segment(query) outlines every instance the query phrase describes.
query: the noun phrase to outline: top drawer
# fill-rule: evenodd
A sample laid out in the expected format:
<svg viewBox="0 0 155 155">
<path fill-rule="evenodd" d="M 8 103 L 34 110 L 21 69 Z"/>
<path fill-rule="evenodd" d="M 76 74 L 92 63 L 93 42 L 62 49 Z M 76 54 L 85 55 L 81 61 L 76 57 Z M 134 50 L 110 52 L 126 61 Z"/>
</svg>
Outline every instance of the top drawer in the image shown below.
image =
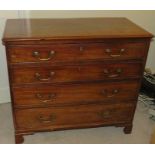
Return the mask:
<svg viewBox="0 0 155 155">
<path fill-rule="evenodd" d="M 77 44 L 67 44 L 43 45 L 34 45 L 16 46 L 12 46 L 8 48 L 9 54 L 9 62 L 12 63 L 33 62 L 49 62 L 53 63 L 58 62 L 72 62 L 86 60 L 101 60 L 110 59 L 114 60 L 119 59 L 138 59 L 143 57 L 145 53 L 145 43 L 134 42 L 132 43 L 97 43 Z"/>
</svg>

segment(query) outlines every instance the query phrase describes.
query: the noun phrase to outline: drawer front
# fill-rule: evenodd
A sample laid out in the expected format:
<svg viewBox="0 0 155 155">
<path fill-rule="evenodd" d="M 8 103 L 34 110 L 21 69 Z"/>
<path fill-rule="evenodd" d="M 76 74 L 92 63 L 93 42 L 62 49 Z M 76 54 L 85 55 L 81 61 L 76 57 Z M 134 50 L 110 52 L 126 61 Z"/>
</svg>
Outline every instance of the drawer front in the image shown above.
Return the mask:
<svg viewBox="0 0 155 155">
<path fill-rule="evenodd" d="M 48 108 L 43 108 L 23 109 L 16 109 L 15 111 L 15 115 L 17 127 L 17 129 L 22 130 L 26 129 L 35 130 L 50 129 L 52 130 L 62 128 L 79 127 L 95 125 L 99 125 L 101 124 L 106 125 L 121 123 L 127 123 L 131 121 L 132 119 L 132 115 L 134 110 L 134 106 L 132 106 L 129 104 L 125 106 L 124 104 L 113 104 L 111 105 L 93 104 L 91 105 L 71 106 L 62 107 Z"/>
<path fill-rule="evenodd" d="M 108 64 L 92 64 L 86 65 L 66 66 L 59 66 L 55 67 L 51 66 L 47 67 L 24 67 L 12 68 L 12 77 L 11 79 L 13 84 L 40 83 L 47 83 L 66 82 L 87 81 L 102 80 L 106 79 L 107 80 L 116 79 L 120 79 L 139 78 L 142 74 L 141 63 L 110 63 Z"/>
<path fill-rule="evenodd" d="M 110 62 L 112 63 L 102 64 L 94 64 L 86 65 L 66 66 L 59 66 L 55 67 L 51 66 L 45 67 L 25 67 L 21 66 L 17 68 L 12 68 L 12 79 L 11 79 L 13 84 L 42 83 L 49 83 L 66 82 L 87 81 L 102 80 L 121 79 L 138 78 L 142 76 L 142 67 L 141 63 L 134 63 L 136 62 L 130 63 L 114 63 Z"/>
<path fill-rule="evenodd" d="M 143 58 L 143 57 L 145 53 L 145 44 L 143 43 L 94 43 L 90 44 L 63 44 L 44 46 L 19 46 L 9 47 L 8 49 L 9 53 L 9 57 L 10 63 L 31 62 L 52 62 L 50 63 L 59 62 L 66 62 L 71 61 L 76 62 L 74 61 L 89 60 L 115 59 L 113 60 L 119 59 L 123 59 L 127 58 L 128 59 Z"/>
<path fill-rule="evenodd" d="M 73 104 L 81 104 L 90 102 L 109 101 L 129 100 L 133 100 L 137 99 L 138 90 L 139 86 L 139 82 L 135 81 L 129 81 L 127 82 L 118 82 L 100 83 L 96 84 L 96 83 L 75 84 L 65 85 L 55 85 L 33 86 L 17 87 L 13 87 L 13 94 L 14 102 L 15 106 L 25 106 L 29 107 L 55 105 L 55 106 Z"/>
</svg>

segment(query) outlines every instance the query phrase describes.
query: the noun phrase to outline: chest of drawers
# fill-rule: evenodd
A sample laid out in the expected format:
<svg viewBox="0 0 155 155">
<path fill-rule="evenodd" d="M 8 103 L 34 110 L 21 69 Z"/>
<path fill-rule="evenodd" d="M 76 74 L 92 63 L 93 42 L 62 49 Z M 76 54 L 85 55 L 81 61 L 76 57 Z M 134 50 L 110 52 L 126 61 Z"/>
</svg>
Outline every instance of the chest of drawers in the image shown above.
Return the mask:
<svg viewBox="0 0 155 155">
<path fill-rule="evenodd" d="M 3 43 L 6 47 L 12 104 L 12 108 L 15 128 L 15 143 L 21 143 L 24 141 L 23 136 L 37 132 L 59 130 L 66 129 L 94 127 L 111 125 L 124 127 L 124 133 L 130 133 L 132 129 L 132 123 L 136 106 L 139 90 L 152 34 L 146 31 L 125 18 L 90 18 L 86 19 L 11 19 L 7 21 L 3 39 Z"/>
</svg>

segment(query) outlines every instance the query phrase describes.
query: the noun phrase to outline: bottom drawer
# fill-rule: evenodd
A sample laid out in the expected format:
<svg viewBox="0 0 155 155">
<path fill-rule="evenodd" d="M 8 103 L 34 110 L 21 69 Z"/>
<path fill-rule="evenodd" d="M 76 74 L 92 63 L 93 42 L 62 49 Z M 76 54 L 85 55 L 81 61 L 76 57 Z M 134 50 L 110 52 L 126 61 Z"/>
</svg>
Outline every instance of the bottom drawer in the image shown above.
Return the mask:
<svg viewBox="0 0 155 155">
<path fill-rule="evenodd" d="M 81 105 L 77 106 L 55 107 L 49 108 L 44 108 L 22 109 L 16 109 L 15 112 L 16 121 L 17 129 L 20 130 L 28 129 L 33 130 L 51 130 L 60 129 L 71 128 L 100 125 L 100 124 L 107 125 L 128 122 L 132 120 L 132 116 L 133 114 L 134 108 L 133 104 L 125 104 L 121 103 L 123 104 L 109 104 L 105 105 L 101 104 Z"/>
</svg>

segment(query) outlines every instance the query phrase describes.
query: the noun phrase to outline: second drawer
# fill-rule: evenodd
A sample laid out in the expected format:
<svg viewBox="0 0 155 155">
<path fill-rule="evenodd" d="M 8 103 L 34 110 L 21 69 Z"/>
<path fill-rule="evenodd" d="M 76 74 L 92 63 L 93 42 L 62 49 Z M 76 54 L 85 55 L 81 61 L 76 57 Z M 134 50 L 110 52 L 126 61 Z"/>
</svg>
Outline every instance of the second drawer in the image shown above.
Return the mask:
<svg viewBox="0 0 155 155">
<path fill-rule="evenodd" d="M 42 106 L 55 105 L 55 106 L 71 104 L 71 105 L 79 103 L 81 104 L 91 102 L 99 102 L 108 101 L 108 100 L 113 102 L 121 100 L 133 100 L 137 99 L 137 97 L 139 86 L 139 82 L 137 81 L 130 81 L 126 82 L 119 82 L 99 83 L 95 83 L 91 84 L 87 83 L 83 84 L 79 84 L 59 85 L 53 85 L 35 86 L 15 87 L 12 88 L 14 102 L 15 106 L 22 106 L 29 107 Z"/>
<path fill-rule="evenodd" d="M 138 78 L 142 75 L 141 63 L 135 62 L 117 63 L 111 62 L 109 63 L 105 63 L 89 64 L 85 65 L 85 64 L 70 66 L 61 66 L 33 67 L 27 67 L 21 66 L 13 67 L 11 71 L 12 75 L 11 79 L 13 84 L 42 83 L 49 83 L 66 82 L 87 81 L 102 80 L 121 79 L 134 78 Z"/>
</svg>

